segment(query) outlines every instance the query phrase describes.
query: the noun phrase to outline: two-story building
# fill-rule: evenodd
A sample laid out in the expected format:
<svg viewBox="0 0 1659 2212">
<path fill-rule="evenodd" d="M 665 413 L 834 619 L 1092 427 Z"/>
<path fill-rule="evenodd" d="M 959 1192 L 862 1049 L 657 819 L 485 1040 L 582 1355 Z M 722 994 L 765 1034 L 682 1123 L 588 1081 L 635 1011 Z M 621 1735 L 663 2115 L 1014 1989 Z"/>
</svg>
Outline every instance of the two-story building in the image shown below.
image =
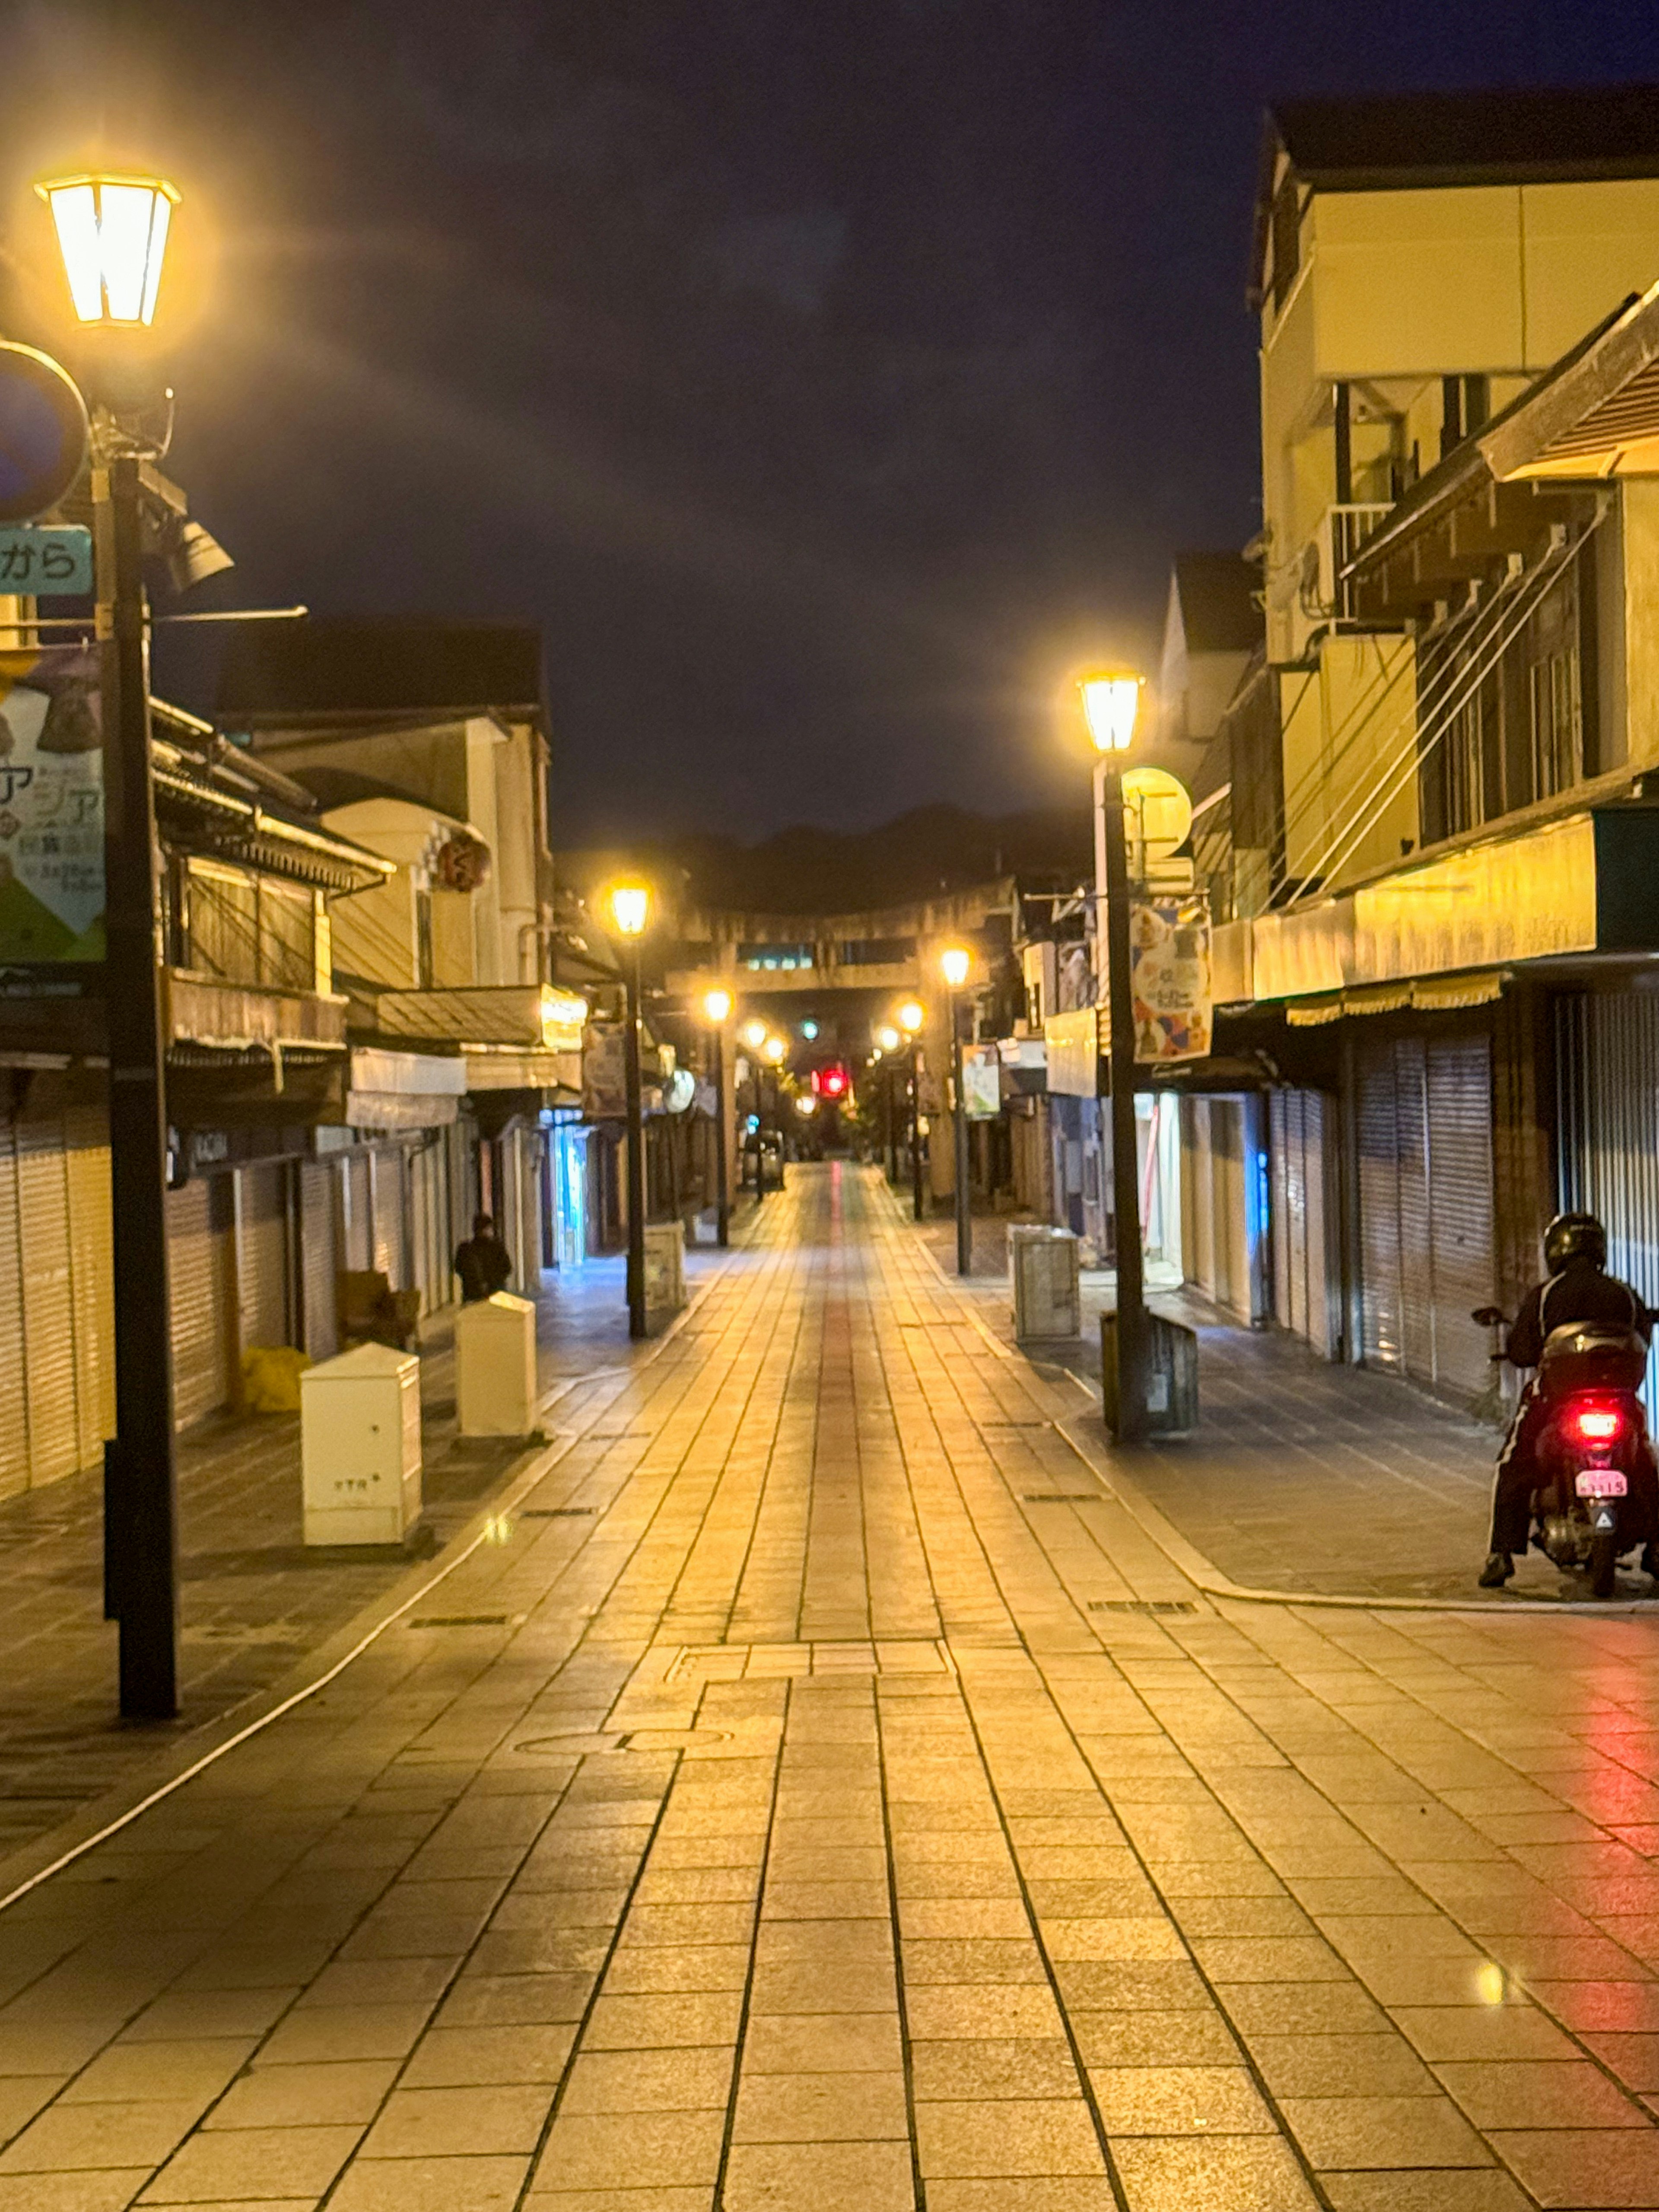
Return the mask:
<svg viewBox="0 0 1659 2212">
<path fill-rule="evenodd" d="M 1470 1310 L 1512 1300 L 1536 1270 L 1539 1229 L 1558 1203 L 1589 1202 L 1608 1214 L 1617 1266 L 1659 1297 L 1659 1193 L 1650 1189 L 1659 1042 L 1648 985 L 1659 951 L 1659 823 L 1651 588 L 1659 577 L 1659 467 L 1647 411 L 1659 308 L 1647 291 L 1659 274 L 1659 90 L 1638 89 L 1291 104 L 1269 118 L 1255 234 L 1261 358 L 1267 645 L 1229 711 L 1231 848 L 1206 858 L 1217 899 L 1218 1039 L 1255 1060 L 1268 1086 L 1275 1315 L 1326 1352 L 1391 1368 L 1468 1401 L 1487 1388 L 1489 1342 Z"/>
</svg>

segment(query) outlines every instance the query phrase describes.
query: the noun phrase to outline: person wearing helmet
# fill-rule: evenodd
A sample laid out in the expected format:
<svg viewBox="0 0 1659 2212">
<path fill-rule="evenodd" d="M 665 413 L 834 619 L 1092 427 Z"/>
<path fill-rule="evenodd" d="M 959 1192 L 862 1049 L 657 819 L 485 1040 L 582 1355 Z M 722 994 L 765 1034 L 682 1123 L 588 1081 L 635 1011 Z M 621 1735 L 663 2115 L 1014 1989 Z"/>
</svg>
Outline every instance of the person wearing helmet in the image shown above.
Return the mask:
<svg viewBox="0 0 1659 2212">
<path fill-rule="evenodd" d="M 1633 1289 L 1606 1271 L 1607 1237 L 1601 1223 L 1592 1214 L 1574 1212 L 1560 1214 L 1547 1228 L 1543 1247 L 1547 1279 L 1529 1291 L 1505 1341 L 1504 1358 L 1517 1369 L 1534 1370 L 1541 1357 L 1545 1340 L 1553 1329 L 1575 1322 L 1593 1322 L 1633 1330 L 1647 1345 L 1656 1319 Z M 1530 1380 L 1523 1391 L 1498 1461 L 1494 1488 L 1491 1552 L 1478 1580 L 1481 1588 L 1499 1588 L 1514 1573 L 1513 1553 L 1526 1550 L 1530 1529 L 1532 1495 L 1539 1482 L 1535 1450 L 1550 1417 Z M 1645 1459 L 1641 1476 L 1656 1494 L 1649 1500 L 1651 1527 L 1659 1520 L 1659 1491 L 1650 1459 Z M 1649 1543 L 1643 1561 L 1650 1574 L 1656 1571 L 1655 1547 Z"/>
</svg>

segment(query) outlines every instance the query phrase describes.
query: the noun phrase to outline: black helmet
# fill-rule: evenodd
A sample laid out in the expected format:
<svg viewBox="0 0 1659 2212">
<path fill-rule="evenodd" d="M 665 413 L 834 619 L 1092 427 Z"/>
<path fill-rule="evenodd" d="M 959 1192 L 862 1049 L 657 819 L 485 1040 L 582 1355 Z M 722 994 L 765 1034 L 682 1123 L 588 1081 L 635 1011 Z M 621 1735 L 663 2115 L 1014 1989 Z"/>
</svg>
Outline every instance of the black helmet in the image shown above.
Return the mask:
<svg viewBox="0 0 1659 2212">
<path fill-rule="evenodd" d="M 1577 1212 L 1560 1214 L 1549 1224 L 1543 1240 L 1544 1258 L 1550 1275 L 1559 1274 L 1573 1260 L 1587 1260 L 1597 1268 L 1605 1268 L 1607 1258 L 1607 1235 L 1600 1219 L 1587 1212 Z"/>
</svg>

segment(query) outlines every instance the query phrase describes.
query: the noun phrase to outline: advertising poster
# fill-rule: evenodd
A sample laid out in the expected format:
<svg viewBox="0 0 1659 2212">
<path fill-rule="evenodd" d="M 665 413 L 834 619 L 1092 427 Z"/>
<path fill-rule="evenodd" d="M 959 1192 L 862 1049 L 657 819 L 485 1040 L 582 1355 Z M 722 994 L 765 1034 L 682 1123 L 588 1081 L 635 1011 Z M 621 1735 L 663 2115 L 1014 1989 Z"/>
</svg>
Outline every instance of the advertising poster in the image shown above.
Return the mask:
<svg viewBox="0 0 1659 2212">
<path fill-rule="evenodd" d="M 586 1032 L 582 1060 L 583 1115 L 588 1121 L 621 1121 L 626 1117 L 626 1082 L 624 1030 L 621 1025 L 590 1025 Z"/>
<path fill-rule="evenodd" d="M 1135 901 L 1131 918 L 1131 969 L 1136 1030 L 1136 1060 L 1144 1062 L 1168 1062 L 1205 1057 L 1211 1050 L 1212 1007 L 1208 903 L 1201 894 Z"/>
<path fill-rule="evenodd" d="M 50 976 L 21 972 L 58 964 L 97 963 L 104 958 L 105 878 L 101 728 L 98 654 L 93 647 L 80 646 L 0 653 L 0 990 L 13 994 L 53 988 Z"/>
<path fill-rule="evenodd" d="M 977 1048 L 964 1052 L 963 1067 L 964 1101 L 967 1114 L 969 1119 L 994 1119 L 1001 1111 L 1001 1074 L 1000 1056 L 994 1047 L 988 1050 Z"/>
</svg>

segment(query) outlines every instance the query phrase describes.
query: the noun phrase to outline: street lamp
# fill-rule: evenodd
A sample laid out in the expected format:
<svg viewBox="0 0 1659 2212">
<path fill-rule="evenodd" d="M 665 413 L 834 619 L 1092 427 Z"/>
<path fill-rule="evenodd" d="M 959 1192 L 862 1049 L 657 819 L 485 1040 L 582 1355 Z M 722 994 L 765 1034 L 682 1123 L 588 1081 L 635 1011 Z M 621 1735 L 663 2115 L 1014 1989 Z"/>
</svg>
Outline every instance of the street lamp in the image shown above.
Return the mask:
<svg viewBox="0 0 1659 2212">
<path fill-rule="evenodd" d="M 755 1194 L 757 1203 L 765 1194 L 763 1145 L 764 1135 L 762 1085 L 758 1064 L 754 1068 L 756 1164 L 755 1169 Z M 756 1063 L 769 1034 L 768 1025 L 761 1018 L 750 1017 L 742 1026 L 738 1036 Z"/>
<path fill-rule="evenodd" d="M 105 988 L 112 1213 L 116 1432 L 105 1452 L 105 1612 L 118 1622 L 119 1705 L 125 1718 L 170 1718 L 178 1713 L 179 1534 L 166 1200 L 167 1128 L 160 971 L 155 951 L 159 891 L 151 767 L 143 473 L 154 448 L 101 405 L 94 413 L 91 481 L 96 553 L 97 634 L 102 644 L 105 839 Z M 154 317 L 176 190 L 164 179 L 82 174 L 52 179 L 37 187 L 52 217 L 75 315 L 84 325 L 141 331 Z"/>
<path fill-rule="evenodd" d="M 889 1060 L 884 1070 L 884 1092 L 886 1161 L 885 1172 L 890 1183 L 897 1178 L 897 1141 L 896 1091 L 896 1065 L 890 1057 L 898 1052 L 902 1042 L 899 1030 L 890 1023 L 880 1025 L 875 1031 L 876 1045 L 872 1057 Z"/>
<path fill-rule="evenodd" d="M 84 173 L 46 179 L 35 186 L 52 216 L 75 314 L 82 324 L 120 326 L 149 326 L 154 319 L 177 189 L 167 179 L 131 175 Z"/>
<path fill-rule="evenodd" d="M 962 946 L 950 946 L 940 954 L 939 967 L 948 989 L 954 1113 L 953 1119 L 957 1273 L 964 1277 L 972 1274 L 972 1231 L 969 1183 L 967 1118 L 963 1082 L 963 1064 L 957 994 L 967 981 L 972 963 L 970 953 Z"/>
<path fill-rule="evenodd" d="M 924 1199 L 920 1148 L 920 1097 L 921 1054 L 920 1034 L 926 1022 L 925 1008 L 914 998 L 904 1000 L 897 1010 L 897 1023 L 910 1047 L 910 1096 L 909 1139 L 914 1220 L 920 1222 L 924 1218 Z"/>
<path fill-rule="evenodd" d="M 1116 1285 L 1117 1436 L 1120 1443 L 1139 1443 L 1146 1432 L 1147 1352 L 1134 1096 L 1135 1042 L 1130 938 L 1131 910 L 1121 760 L 1133 739 L 1144 681 L 1129 671 L 1110 671 L 1083 678 L 1079 686 L 1085 720 L 1097 754 L 1095 786 L 1097 945 L 1107 986 Z"/>
<path fill-rule="evenodd" d="M 768 1034 L 761 1048 L 761 1058 L 772 1072 L 771 1095 L 771 1121 L 779 1140 L 779 1188 L 785 1187 L 784 1160 L 785 1146 L 779 1073 L 788 1057 L 790 1048 L 787 1040 L 781 1035 Z M 757 1177 L 762 1170 L 765 1118 L 763 1114 L 757 1137 Z M 757 1105 L 759 1102 L 759 1083 L 757 1078 Z"/>
<path fill-rule="evenodd" d="M 725 1026 L 732 1011 L 732 996 L 729 991 L 717 987 L 707 992 L 702 1001 L 704 1015 L 714 1034 L 715 1092 L 717 1222 L 717 1245 L 722 1249 L 729 1245 L 730 1199 L 727 1149 L 728 1139 L 726 1068 Z"/>
<path fill-rule="evenodd" d="M 644 1231 L 647 1200 L 642 1112 L 641 941 L 650 922 L 651 894 L 647 887 L 635 881 L 614 884 L 605 898 L 614 932 L 623 941 L 626 1004 L 624 1041 L 628 1197 L 627 1297 L 630 1339 L 640 1340 L 647 1334 Z"/>
</svg>

